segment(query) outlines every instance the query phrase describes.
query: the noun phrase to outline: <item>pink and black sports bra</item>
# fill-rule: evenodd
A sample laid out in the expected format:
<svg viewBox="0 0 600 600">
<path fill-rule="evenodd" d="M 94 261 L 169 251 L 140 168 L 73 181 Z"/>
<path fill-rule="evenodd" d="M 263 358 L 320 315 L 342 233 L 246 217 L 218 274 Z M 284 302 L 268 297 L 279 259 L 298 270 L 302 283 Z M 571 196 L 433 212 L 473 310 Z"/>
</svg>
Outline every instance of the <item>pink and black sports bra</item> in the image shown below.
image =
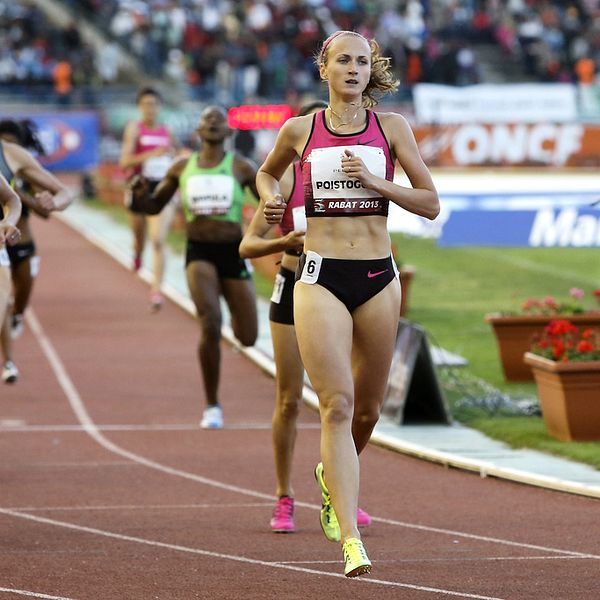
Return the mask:
<svg viewBox="0 0 600 600">
<path fill-rule="evenodd" d="M 311 132 L 301 158 L 302 176 L 306 217 L 369 216 L 387 216 L 389 201 L 373 191 L 365 189 L 358 180 L 350 178 L 341 171 L 341 160 L 345 147 L 361 157 L 371 172 L 390 181 L 393 181 L 394 165 L 391 151 L 377 115 L 371 110 L 366 110 L 367 118 L 366 125 L 362 131 L 350 134 L 336 134 L 327 127 L 324 110 L 314 114 Z"/>
</svg>

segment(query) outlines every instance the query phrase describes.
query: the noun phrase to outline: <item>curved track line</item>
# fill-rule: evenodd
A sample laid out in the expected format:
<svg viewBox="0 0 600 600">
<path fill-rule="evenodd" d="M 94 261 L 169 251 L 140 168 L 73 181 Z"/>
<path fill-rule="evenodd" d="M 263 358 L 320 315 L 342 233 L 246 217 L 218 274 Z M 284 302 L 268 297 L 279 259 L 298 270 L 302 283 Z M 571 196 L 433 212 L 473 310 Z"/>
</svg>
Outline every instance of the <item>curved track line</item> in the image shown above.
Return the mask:
<svg viewBox="0 0 600 600">
<path fill-rule="evenodd" d="M 30 597 L 51 600 L 73 600 L 75 599 L 60 596 L 56 596 L 35 592 L 25 590 L 21 590 L 9 588 L 0 587 L 0 592 L 4 592 L 9 593 Z"/>
<path fill-rule="evenodd" d="M 33 521 L 39 523 L 61 527 L 85 533 L 166 549 L 243 563 L 258 566 L 295 571 L 302 573 L 332 577 L 348 581 L 344 574 L 317 570 L 276 562 L 265 561 L 242 556 L 225 554 L 212 551 L 126 535 L 99 529 L 22 513 L 6 509 L 0 508 L 0 514 Z M 359 583 L 367 583 L 415 590 L 449 596 L 479 600 L 506 600 L 501 598 L 459 592 L 431 587 L 392 581 L 361 577 L 352 581 Z M 61 600 L 71 600 L 69 599 L 57 599 Z"/>
<path fill-rule="evenodd" d="M 172 468 L 122 448 L 106 438 L 99 430 L 97 426 L 91 418 L 80 396 L 68 374 L 57 352 L 44 331 L 31 306 L 25 317 L 43 352 L 50 364 L 72 408 L 84 431 L 100 445 L 109 451 L 137 463 L 173 476 L 177 476 L 210 486 L 240 494 L 271 501 L 275 500 L 275 496 L 210 479 L 193 473 Z M 586 558 L 600 559 L 600 555 L 595 555 L 574 551 L 518 542 L 497 538 L 433 527 L 373 516 L 373 521 L 412 529 L 517 547 L 537 550 L 551 553 Z M 303 502 L 296 502 L 296 506 L 320 511 L 320 506 Z"/>
</svg>

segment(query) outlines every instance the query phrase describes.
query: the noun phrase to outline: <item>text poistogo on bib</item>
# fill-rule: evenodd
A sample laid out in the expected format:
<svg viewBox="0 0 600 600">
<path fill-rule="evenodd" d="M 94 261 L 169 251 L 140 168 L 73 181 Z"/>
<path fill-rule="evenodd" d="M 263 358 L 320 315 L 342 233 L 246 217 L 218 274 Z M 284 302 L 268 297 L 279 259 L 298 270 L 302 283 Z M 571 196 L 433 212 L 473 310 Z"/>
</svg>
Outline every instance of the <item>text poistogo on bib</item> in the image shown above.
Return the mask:
<svg viewBox="0 0 600 600">
<path fill-rule="evenodd" d="M 331 147 L 313 149 L 308 159 L 311 164 L 311 173 L 313 197 L 317 199 L 377 198 L 382 197 L 378 192 L 364 188 L 359 181 L 346 175 L 342 170 L 341 159 L 346 156 L 344 151 L 347 149 L 362 159 L 368 170 L 377 177 L 385 178 L 386 172 L 386 158 L 383 149 L 378 147 L 358 145 L 351 145 L 347 146 Z"/>
<path fill-rule="evenodd" d="M 191 212 L 196 215 L 217 215 L 226 214 L 232 205 L 234 194 L 234 180 L 232 176 L 228 175 L 203 175 L 193 175 L 188 179 L 186 190 L 187 199 Z"/>
</svg>

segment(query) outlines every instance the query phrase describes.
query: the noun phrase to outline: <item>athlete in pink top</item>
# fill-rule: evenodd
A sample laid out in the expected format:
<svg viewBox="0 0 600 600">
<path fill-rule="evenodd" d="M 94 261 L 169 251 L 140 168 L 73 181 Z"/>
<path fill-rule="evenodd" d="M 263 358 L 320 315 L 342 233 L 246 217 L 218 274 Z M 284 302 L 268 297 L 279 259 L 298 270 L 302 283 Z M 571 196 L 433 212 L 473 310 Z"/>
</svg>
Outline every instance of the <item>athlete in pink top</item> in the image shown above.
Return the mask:
<svg viewBox="0 0 600 600">
<path fill-rule="evenodd" d="M 131 122 L 125 127 L 120 165 L 129 175 L 142 174 L 149 182 L 152 190 L 162 180 L 169 168 L 175 155 L 176 140 L 166 126 L 159 123 L 160 95 L 153 88 L 144 88 L 138 93 L 137 102 L 141 115 L 141 120 Z M 175 198 L 158 216 L 148 216 L 131 208 L 131 194 L 127 190 L 125 203 L 130 210 L 132 228 L 134 236 L 134 253 L 133 270 L 138 271 L 141 266 L 143 249 L 145 245 L 147 223 L 149 228 L 153 252 L 153 277 L 150 300 L 153 312 L 159 310 L 163 302 L 161 287 L 165 265 L 164 246 L 167 234 L 175 214 L 177 203 Z"/>
<path fill-rule="evenodd" d="M 307 217 L 363 216 L 374 215 L 387 216 L 389 201 L 383 197 L 367 199 L 349 195 L 357 190 L 363 189 L 361 184 L 357 179 L 341 178 L 316 178 L 313 187 L 313 173 L 311 157 L 317 156 L 319 149 L 340 147 L 340 159 L 344 148 L 355 146 L 368 146 L 379 149 L 385 161 L 385 179 L 393 182 L 394 164 L 391 151 L 377 115 L 370 110 L 366 110 L 366 121 L 361 131 L 345 134 L 335 133 L 328 128 L 326 121 L 326 109 L 314 116 L 310 136 L 302 154 L 302 168 L 306 213 Z M 320 190 L 339 192 L 327 198 L 318 198 Z"/>
<path fill-rule="evenodd" d="M 300 356 L 294 326 L 293 303 L 293 291 L 295 274 L 303 247 L 306 224 L 301 162 L 296 160 L 286 171 L 280 183 L 282 192 L 288 203 L 279 227 L 282 236 L 270 237 L 273 227 L 266 222 L 263 211 L 264 202 L 259 206 L 240 244 L 240 255 L 245 258 L 253 258 L 283 252 L 271 299 L 269 315 L 276 371 L 276 402 L 272 420 L 272 436 L 277 483 L 276 492 L 278 498 L 270 524 L 272 530 L 277 533 L 287 533 L 295 531 L 294 515 L 294 493 L 291 481 L 291 469 L 297 429 L 296 422 L 301 403 L 304 380 L 304 369 Z M 301 108 L 299 115 L 308 115 L 327 106 L 325 102 L 316 101 Z M 364 511 L 359 509 L 358 520 L 360 527 L 370 524 L 372 518 Z"/>
<path fill-rule="evenodd" d="M 301 357 L 320 402 L 322 462 L 314 470 L 322 495 L 321 526 L 328 540 L 342 542 L 345 575 L 352 577 L 370 572 L 372 566 L 361 540 L 357 524 L 360 452 L 364 449 L 378 419 L 387 384 L 397 330 L 400 302 L 400 286 L 394 270 L 385 207 L 390 201 L 414 213 L 432 219 L 439 213 L 439 200 L 428 169 L 422 161 L 413 134 L 406 120 L 397 113 L 378 113 L 376 120 L 368 109 L 376 104 L 377 96 L 397 90 L 398 84 L 391 72 L 389 59 L 380 56 L 378 43 L 352 31 L 338 31 L 325 41 L 317 60 L 321 78 L 328 83 L 329 105 L 322 115 L 298 117 L 288 120 L 281 129 L 274 147 L 259 171 L 256 184 L 264 204 L 267 223 L 279 223 L 286 206 L 278 182 L 296 155 L 302 159 L 307 205 L 307 222 L 302 271 L 294 289 L 294 320 Z M 391 181 L 391 163 L 396 160 L 409 178 L 412 187 L 403 187 Z M 377 132 L 377 142 L 363 135 Z M 320 117 L 322 129 L 313 137 Z M 309 143 L 316 143 L 307 153 Z"/>
</svg>

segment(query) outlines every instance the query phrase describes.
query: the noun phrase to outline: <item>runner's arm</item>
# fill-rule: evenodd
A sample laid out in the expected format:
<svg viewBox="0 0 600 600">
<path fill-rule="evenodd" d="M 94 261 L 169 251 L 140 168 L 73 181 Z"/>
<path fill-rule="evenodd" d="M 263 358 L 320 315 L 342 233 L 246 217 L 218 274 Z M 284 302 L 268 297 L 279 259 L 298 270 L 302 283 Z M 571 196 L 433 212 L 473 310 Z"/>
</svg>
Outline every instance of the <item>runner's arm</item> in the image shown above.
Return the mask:
<svg viewBox="0 0 600 600">
<path fill-rule="evenodd" d="M 154 191 L 150 193 L 147 179 L 142 176 L 136 176 L 131 180 L 132 203 L 131 207 L 146 214 L 151 215 L 159 214 L 166 205 L 171 199 L 179 187 L 179 177 L 188 160 L 187 158 L 182 158 L 174 163 L 170 168 L 166 175 L 158 184 Z"/>
<path fill-rule="evenodd" d="M 353 164 L 348 169 L 344 166 L 344 170 L 349 176 L 354 177 L 360 181 L 364 187 L 376 191 L 389 200 L 408 211 L 432 220 L 439 214 L 440 208 L 438 194 L 428 169 L 422 159 L 413 133 L 407 121 L 401 115 L 393 113 L 380 114 L 384 129 L 388 135 L 392 148 L 401 166 L 411 182 L 412 187 L 404 187 L 380 177 L 373 176 L 366 168 L 360 158 L 352 157 L 347 165 Z"/>
<path fill-rule="evenodd" d="M 6 243 L 15 244 L 20 238 L 20 233 L 16 226 L 21 214 L 21 203 L 17 195 L 12 189 L 4 177 L 0 175 L 0 201 L 4 216 L 0 223 L 0 247 Z"/>
<path fill-rule="evenodd" d="M 39 190 L 34 197 L 35 201 L 42 210 L 55 211 L 61 211 L 67 208 L 76 198 L 76 194 L 67 188 L 62 182 L 46 169 L 25 149 L 12 143 L 7 151 L 11 164 L 16 165 L 14 171 L 17 176 Z"/>
<path fill-rule="evenodd" d="M 275 145 L 258 171 L 256 181 L 259 197 L 265 200 L 265 214 L 268 223 L 275 224 L 281 221 L 286 205 L 280 189 L 279 181 L 297 154 L 295 147 L 300 134 L 297 117 L 287 121 L 282 127 L 277 137 Z"/>
<path fill-rule="evenodd" d="M 284 251 L 288 249 L 298 250 L 303 248 L 304 240 L 304 232 L 297 232 L 293 231 L 283 236 L 272 238 L 266 237 L 273 228 L 266 221 L 264 214 L 264 201 L 261 200 L 259 206 L 254 215 L 248 227 L 240 244 L 239 253 L 242 258 L 254 258 L 268 255 Z"/>
</svg>

